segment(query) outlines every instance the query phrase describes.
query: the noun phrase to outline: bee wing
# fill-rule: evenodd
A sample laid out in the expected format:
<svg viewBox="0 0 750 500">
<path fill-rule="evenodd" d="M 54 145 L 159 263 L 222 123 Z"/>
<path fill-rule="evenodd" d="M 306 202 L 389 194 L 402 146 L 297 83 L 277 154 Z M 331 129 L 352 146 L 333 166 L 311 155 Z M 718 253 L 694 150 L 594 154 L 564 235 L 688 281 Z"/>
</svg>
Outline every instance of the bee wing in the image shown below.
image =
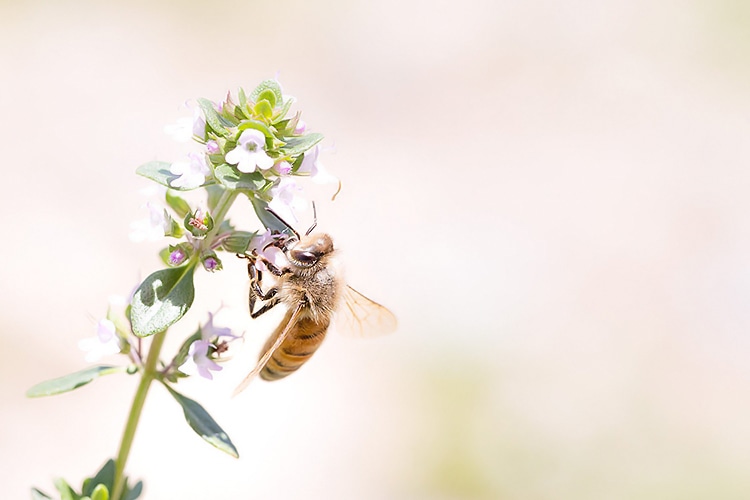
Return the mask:
<svg viewBox="0 0 750 500">
<path fill-rule="evenodd" d="M 371 337 L 391 333 L 396 329 L 397 323 L 396 317 L 390 310 L 366 297 L 351 287 L 346 286 L 343 295 L 343 300 L 335 318 L 335 329 L 345 335 L 359 337 Z"/>
<path fill-rule="evenodd" d="M 289 333 L 296 322 L 302 310 L 302 304 L 298 305 L 290 316 L 282 332 L 280 333 L 271 347 L 262 355 L 254 369 L 250 372 L 236 388 L 233 392 L 232 397 L 234 397 L 245 389 L 260 372 L 270 360 L 272 355 L 281 345 Z"/>
</svg>

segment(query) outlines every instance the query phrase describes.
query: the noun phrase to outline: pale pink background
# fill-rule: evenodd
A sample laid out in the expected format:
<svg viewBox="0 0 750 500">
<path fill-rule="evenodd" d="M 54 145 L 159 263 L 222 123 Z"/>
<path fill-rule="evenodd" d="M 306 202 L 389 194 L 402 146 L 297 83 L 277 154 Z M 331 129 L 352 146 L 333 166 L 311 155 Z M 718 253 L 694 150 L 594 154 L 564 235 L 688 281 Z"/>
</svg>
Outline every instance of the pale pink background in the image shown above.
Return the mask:
<svg viewBox="0 0 750 500">
<path fill-rule="evenodd" d="M 293 499 L 579 499 L 750 498 L 750 52 L 750 8 L 734 1 L 425 2 L 401 0 L 378 2 L 0 2 L 0 134 L 3 176 L 0 301 L 2 326 L 0 461 L 4 498 L 26 498 L 32 484 L 51 492 L 51 479 L 59 475 L 77 483 L 115 452 L 136 378 L 111 377 L 61 397 L 27 401 L 23 393 L 32 383 L 86 367 L 76 342 L 91 335 L 111 293 L 124 293 L 158 266 L 158 243 L 133 244 L 128 240 L 129 223 L 145 215 L 136 166 L 151 159 L 174 160 L 186 151 L 163 134 L 162 126 L 188 114 L 180 104 L 197 96 L 220 100 L 227 90 L 248 89 L 277 73 L 287 93 L 295 95 L 310 127 L 327 135 L 324 162 L 345 184 L 335 203 L 318 194 L 320 224 L 344 248 L 351 283 L 394 309 L 401 323 L 397 334 L 362 342 L 335 335 L 300 373 L 281 383 L 252 385 L 239 399 L 228 395 L 251 365 L 274 319 L 252 325 L 244 310 L 247 282 L 242 262 L 227 257 L 223 274 L 199 273 L 196 305 L 168 342 L 167 352 L 223 301 L 226 322 L 249 337 L 214 382 L 187 381 L 180 390 L 203 403 L 230 435 L 242 454 L 238 461 L 208 447 L 184 424 L 180 410 L 161 387 L 153 387 L 129 462 L 130 473 L 146 480 L 146 499 L 264 498 Z M 248 205 L 237 205 L 235 219 L 251 225 Z"/>
</svg>

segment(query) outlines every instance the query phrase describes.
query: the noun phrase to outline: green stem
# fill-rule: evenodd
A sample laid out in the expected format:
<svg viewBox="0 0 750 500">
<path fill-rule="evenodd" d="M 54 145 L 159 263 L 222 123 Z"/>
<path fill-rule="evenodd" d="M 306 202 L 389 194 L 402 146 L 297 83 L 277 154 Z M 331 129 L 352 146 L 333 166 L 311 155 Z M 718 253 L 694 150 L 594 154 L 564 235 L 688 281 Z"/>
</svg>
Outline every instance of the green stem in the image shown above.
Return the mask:
<svg viewBox="0 0 750 500">
<path fill-rule="evenodd" d="M 234 190 L 226 189 L 222 194 L 216 205 L 215 211 L 212 215 L 214 222 L 214 228 L 206 234 L 206 236 L 203 241 L 205 248 L 210 248 L 222 222 L 226 216 L 229 209 L 232 205 L 239 192 Z"/>
<path fill-rule="evenodd" d="M 159 358 L 160 352 L 166 336 L 166 330 L 154 335 L 149 351 L 147 359 L 142 371 L 140 382 L 133 401 L 124 431 L 117 456 L 113 489 L 110 499 L 119 500 L 123 495 L 125 484 L 125 467 L 132 445 L 143 408 L 151 383 L 160 375 L 156 368 Z M 218 201 L 213 216 L 216 225 L 206 236 L 202 243 L 209 248 L 230 208 L 239 192 L 227 189 Z M 189 272 L 193 272 L 193 266 L 186 266 Z"/>
<path fill-rule="evenodd" d="M 141 380 L 135 395 L 123 434 L 117 457 L 113 489 L 111 497 L 114 500 L 119 500 L 122 496 L 125 484 L 125 478 L 124 471 L 141 414 L 151 383 L 157 375 L 156 367 L 161 349 L 166 335 L 166 331 L 155 334 L 149 349 L 148 357 L 141 376 Z"/>
</svg>

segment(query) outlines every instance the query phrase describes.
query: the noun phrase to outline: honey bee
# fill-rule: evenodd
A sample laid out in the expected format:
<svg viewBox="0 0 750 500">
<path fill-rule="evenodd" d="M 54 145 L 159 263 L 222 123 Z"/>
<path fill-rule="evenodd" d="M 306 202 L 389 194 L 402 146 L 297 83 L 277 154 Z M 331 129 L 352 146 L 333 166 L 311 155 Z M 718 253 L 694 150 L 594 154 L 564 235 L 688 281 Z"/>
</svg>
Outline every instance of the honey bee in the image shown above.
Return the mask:
<svg viewBox="0 0 750 500">
<path fill-rule="evenodd" d="M 371 300 L 345 284 L 332 239 L 327 233 L 311 233 L 317 224 L 317 219 L 303 237 L 271 209 L 266 209 L 293 232 L 294 236 L 280 234 L 262 250 L 274 246 L 281 250 L 286 258 L 287 263 L 280 268 L 255 251 L 237 256 L 248 260 L 248 274 L 250 278 L 249 306 L 252 318 L 256 318 L 282 302 L 287 308 L 286 316 L 267 340 L 255 367 L 234 391 L 234 395 L 244 390 L 258 374 L 262 380 L 271 381 L 281 379 L 296 371 L 310 358 L 323 342 L 335 312 L 337 329 L 360 336 L 368 336 L 392 332 L 396 327 L 396 318 L 387 308 Z M 258 263 L 263 264 L 268 271 L 276 277 L 276 284 L 264 292 L 262 288 L 262 271 Z M 255 311 L 256 301 L 263 301 L 262 307 Z"/>
</svg>

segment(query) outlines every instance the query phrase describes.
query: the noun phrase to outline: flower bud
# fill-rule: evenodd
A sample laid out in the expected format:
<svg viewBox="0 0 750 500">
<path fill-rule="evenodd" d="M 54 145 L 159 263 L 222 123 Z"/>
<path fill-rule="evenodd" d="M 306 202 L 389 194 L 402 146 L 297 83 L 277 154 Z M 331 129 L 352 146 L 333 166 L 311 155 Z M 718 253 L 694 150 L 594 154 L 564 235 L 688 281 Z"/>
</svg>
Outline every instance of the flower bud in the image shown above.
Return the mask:
<svg viewBox="0 0 750 500">
<path fill-rule="evenodd" d="M 178 266 L 182 264 L 187 258 L 187 253 L 183 249 L 179 247 L 175 247 L 174 249 L 170 248 L 169 260 L 169 264 L 173 266 Z"/>
<path fill-rule="evenodd" d="M 206 251 L 201 257 L 201 261 L 205 269 L 210 272 L 221 271 L 223 268 L 222 264 L 220 260 L 217 256 L 215 252 L 211 251 Z"/>
</svg>

